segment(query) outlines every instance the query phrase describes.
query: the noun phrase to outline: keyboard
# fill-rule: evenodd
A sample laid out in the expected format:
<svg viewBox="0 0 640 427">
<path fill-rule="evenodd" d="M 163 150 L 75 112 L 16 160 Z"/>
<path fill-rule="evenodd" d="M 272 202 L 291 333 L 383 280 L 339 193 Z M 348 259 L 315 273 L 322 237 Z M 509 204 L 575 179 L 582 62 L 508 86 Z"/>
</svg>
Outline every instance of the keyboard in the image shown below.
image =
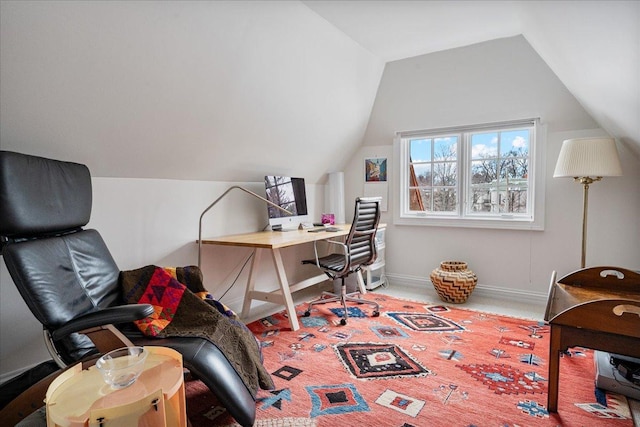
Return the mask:
<svg viewBox="0 0 640 427">
<path fill-rule="evenodd" d="M 336 232 L 340 231 L 340 228 L 336 227 L 324 227 L 320 228 L 315 228 L 307 231 L 312 233 L 321 232 Z"/>
</svg>

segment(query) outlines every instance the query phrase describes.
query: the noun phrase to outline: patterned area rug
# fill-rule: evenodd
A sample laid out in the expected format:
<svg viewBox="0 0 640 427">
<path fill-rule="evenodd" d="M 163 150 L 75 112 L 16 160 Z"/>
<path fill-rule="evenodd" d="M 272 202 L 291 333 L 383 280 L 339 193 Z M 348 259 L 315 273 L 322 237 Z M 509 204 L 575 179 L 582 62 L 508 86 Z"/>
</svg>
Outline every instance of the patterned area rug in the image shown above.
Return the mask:
<svg viewBox="0 0 640 427">
<path fill-rule="evenodd" d="M 592 350 L 574 348 L 561 359 L 559 413 L 551 414 L 546 411 L 549 327 L 539 322 L 472 311 L 454 306 L 421 303 L 370 293 L 366 296 L 380 302 L 380 317 L 369 317 L 368 306 L 350 306 L 353 315 L 344 327 L 339 324 L 341 308 L 335 304 L 315 305 L 310 317 L 300 317 L 301 329 L 292 333 L 284 312 L 251 323 L 249 327 L 261 342 L 267 370 L 272 374 L 277 389 L 269 392 L 261 391 L 258 396 L 256 426 L 386 426 L 409 427 L 438 426 L 610 426 L 629 427 L 633 425 L 625 397 L 612 394 L 596 393 L 594 386 L 595 371 Z M 187 411 L 193 427 L 235 425 L 233 420 L 200 381 L 187 381 Z M 297 307 L 299 316 L 307 309 L 305 304 Z"/>
</svg>

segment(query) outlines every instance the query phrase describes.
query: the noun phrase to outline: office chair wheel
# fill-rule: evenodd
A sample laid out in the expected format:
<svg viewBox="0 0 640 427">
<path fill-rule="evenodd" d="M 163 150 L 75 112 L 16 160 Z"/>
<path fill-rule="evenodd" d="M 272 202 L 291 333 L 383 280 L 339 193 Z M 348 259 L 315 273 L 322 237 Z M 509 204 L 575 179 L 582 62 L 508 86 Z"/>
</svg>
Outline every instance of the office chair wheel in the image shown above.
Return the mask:
<svg viewBox="0 0 640 427">
<path fill-rule="evenodd" d="M 341 319 L 340 323 L 342 326 L 346 325 L 347 322 L 346 319 L 342 318 L 344 319 Z"/>
<path fill-rule="evenodd" d="M 310 315 L 310 311 L 308 310 L 304 312 L 303 317 L 309 317 Z"/>
<path fill-rule="evenodd" d="M 376 310 L 376 312 L 375 310 L 372 314 L 372 317 L 378 317 L 380 316 L 380 312 Z"/>
</svg>

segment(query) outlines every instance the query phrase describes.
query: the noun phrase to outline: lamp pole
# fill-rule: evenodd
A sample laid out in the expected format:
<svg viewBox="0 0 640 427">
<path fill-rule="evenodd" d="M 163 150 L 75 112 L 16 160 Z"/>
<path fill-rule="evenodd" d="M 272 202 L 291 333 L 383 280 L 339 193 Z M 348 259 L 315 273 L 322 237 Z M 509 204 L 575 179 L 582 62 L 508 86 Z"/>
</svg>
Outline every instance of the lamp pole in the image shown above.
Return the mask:
<svg viewBox="0 0 640 427">
<path fill-rule="evenodd" d="M 593 178 L 589 177 L 574 177 L 574 181 L 578 182 L 583 184 L 583 210 L 582 233 L 582 239 L 581 262 L 581 268 L 585 268 L 586 262 L 586 252 L 587 230 L 588 195 L 589 187 L 593 182 L 600 181 L 603 177 L 597 177 Z"/>
<path fill-rule="evenodd" d="M 202 220 L 204 215 L 215 205 L 231 191 L 231 190 L 238 189 L 257 198 L 278 209 L 290 215 L 293 215 L 293 213 L 289 211 L 250 190 L 247 189 L 241 186 L 236 185 L 229 188 L 220 196 L 214 201 L 201 213 L 199 221 L 198 248 L 198 267 L 201 268 L 201 257 L 202 235 Z"/>
</svg>

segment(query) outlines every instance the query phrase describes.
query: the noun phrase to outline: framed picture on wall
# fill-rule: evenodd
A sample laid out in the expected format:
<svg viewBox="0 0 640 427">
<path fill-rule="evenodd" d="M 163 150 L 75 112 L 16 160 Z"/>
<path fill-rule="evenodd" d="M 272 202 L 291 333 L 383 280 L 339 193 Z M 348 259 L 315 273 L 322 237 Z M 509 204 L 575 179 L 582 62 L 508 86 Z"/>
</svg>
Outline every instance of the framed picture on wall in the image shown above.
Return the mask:
<svg viewBox="0 0 640 427">
<path fill-rule="evenodd" d="M 365 158 L 365 182 L 387 182 L 387 158 Z"/>
</svg>

